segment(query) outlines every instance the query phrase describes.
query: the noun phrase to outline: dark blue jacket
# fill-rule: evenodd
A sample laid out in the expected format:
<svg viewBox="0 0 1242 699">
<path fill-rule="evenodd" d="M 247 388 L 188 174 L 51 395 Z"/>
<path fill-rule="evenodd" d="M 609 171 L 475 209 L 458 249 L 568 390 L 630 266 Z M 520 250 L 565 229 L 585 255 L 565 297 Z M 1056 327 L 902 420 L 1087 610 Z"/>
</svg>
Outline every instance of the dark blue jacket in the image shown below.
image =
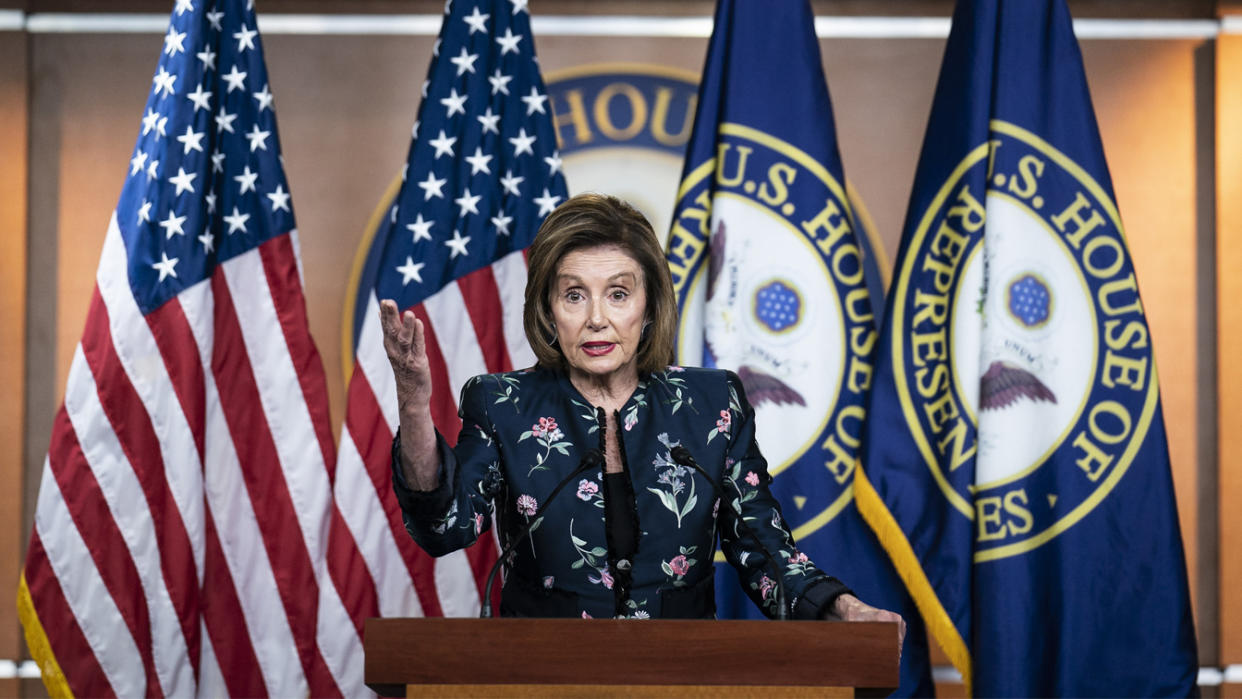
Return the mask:
<svg viewBox="0 0 1242 699">
<path fill-rule="evenodd" d="M 672 367 L 645 377 L 615 419 L 639 535 L 630 576 L 608 549 L 602 470 L 594 467 L 572 479 L 545 511 L 529 538 L 516 547 L 502 593 L 501 614 L 523 616 L 713 618 L 713 560 L 717 532 L 725 559 L 736 568 L 750 598 L 771 617 L 777 616 L 773 567 L 738 523 L 738 512 L 772 554 L 785 580 L 790 618 L 815 618 L 846 587 L 816 568 L 796 547 L 769 488 L 770 476 L 755 439 L 754 412 L 735 373 L 716 370 Z M 399 463 L 399 434 L 394 442 L 394 486 L 409 534 L 429 553 L 437 557 L 469 545 L 490 528 L 495 505 L 502 547 L 516 535 L 559 482 L 575 470 L 592 447 L 603 451 L 604 423 L 563 372 L 545 368 L 475 377 L 464 386 L 459 404 L 463 425 L 456 448 L 440 439 L 440 484 L 434 492 L 415 492 L 406 485 Z M 674 462 L 669 450 L 682 444 L 725 494 L 723 505 L 702 475 Z"/>
</svg>

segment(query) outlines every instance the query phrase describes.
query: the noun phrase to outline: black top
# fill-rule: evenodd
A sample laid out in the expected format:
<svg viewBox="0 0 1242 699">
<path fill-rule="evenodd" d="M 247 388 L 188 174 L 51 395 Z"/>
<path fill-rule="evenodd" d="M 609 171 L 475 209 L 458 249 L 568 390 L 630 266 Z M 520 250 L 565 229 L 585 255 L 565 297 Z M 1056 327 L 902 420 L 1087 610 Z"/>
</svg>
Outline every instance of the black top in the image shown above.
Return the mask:
<svg viewBox="0 0 1242 699">
<path fill-rule="evenodd" d="M 626 472 L 604 473 L 604 496 L 608 555 L 614 578 L 614 597 L 618 607 L 617 614 L 623 617 L 633 579 L 633 563 L 637 548 L 638 532 L 632 486 Z"/>
</svg>

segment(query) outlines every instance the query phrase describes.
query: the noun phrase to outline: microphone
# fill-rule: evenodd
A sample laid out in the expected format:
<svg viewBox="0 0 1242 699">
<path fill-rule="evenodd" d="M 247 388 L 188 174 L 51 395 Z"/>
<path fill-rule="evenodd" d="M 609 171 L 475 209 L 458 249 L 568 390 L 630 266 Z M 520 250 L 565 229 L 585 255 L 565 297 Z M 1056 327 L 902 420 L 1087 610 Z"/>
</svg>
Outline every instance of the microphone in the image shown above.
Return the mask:
<svg viewBox="0 0 1242 699">
<path fill-rule="evenodd" d="M 757 545 L 775 574 L 776 591 L 778 592 L 777 616 L 778 620 L 784 621 L 788 619 L 788 613 L 786 602 L 788 598 L 782 573 L 780 568 L 771 552 L 761 541 L 750 526 L 744 519 L 740 512 L 736 512 L 738 525 L 751 540 Z M 723 491 L 713 478 L 701 467 L 697 463 L 688 449 L 678 444 L 670 449 L 670 454 L 674 461 L 680 465 L 692 469 L 701 475 L 707 480 L 722 503 L 726 501 Z"/>
<path fill-rule="evenodd" d="M 585 454 L 577 468 L 560 481 L 544 500 L 519 533 L 501 552 L 489 572 L 481 596 L 480 618 L 493 618 L 492 605 L 490 592 L 496 575 L 502 564 L 517 546 L 526 538 L 554 498 L 569 482 L 588 470 L 601 467 L 605 458 L 598 448 L 593 448 Z"/>
</svg>

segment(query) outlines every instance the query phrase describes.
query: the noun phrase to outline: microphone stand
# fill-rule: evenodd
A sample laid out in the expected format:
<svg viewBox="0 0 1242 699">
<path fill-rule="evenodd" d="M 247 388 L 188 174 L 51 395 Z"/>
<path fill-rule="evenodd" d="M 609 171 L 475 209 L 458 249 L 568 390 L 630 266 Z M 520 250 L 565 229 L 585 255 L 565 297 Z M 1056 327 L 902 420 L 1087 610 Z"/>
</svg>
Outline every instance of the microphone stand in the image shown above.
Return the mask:
<svg viewBox="0 0 1242 699">
<path fill-rule="evenodd" d="M 776 589 L 778 593 L 777 619 L 781 621 L 788 620 L 788 611 L 786 601 L 788 599 L 783 576 L 775 558 L 768 549 L 757 536 L 754 531 L 745 520 L 740 512 L 735 512 L 738 524 L 744 532 L 758 547 L 766 559 L 775 575 Z M 675 462 L 697 472 L 707 480 L 723 504 L 726 499 L 722 489 L 710 475 L 701 467 L 697 463 L 689 451 L 684 446 L 678 445 L 670 449 L 670 454 Z"/>
<path fill-rule="evenodd" d="M 490 592 L 496 575 L 502 564 L 517 545 L 523 541 L 530 533 L 557 494 L 572 480 L 592 468 L 600 468 L 605 459 L 599 449 L 595 448 L 588 451 L 584 456 L 578 467 L 558 483 L 531 517 L 516 537 L 503 549 L 490 570 L 481 597 L 480 618 L 493 618 L 492 605 Z"/>
</svg>

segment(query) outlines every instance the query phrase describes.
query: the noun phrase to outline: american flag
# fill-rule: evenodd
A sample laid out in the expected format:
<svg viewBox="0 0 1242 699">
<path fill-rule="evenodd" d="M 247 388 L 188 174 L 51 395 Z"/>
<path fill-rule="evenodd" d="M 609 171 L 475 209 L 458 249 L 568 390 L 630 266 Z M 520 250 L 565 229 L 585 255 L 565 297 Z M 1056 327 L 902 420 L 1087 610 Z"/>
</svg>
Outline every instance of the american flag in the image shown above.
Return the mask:
<svg viewBox="0 0 1242 699">
<path fill-rule="evenodd" d="M 49 691 L 76 695 L 291 696 L 335 694 L 362 669 L 343 667 L 334 629 L 351 623 L 325 569 L 334 454 L 322 362 L 309 335 L 293 212 L 280 154 L 274 106 L 253 8 L 242 0 L 176 0 L 118 204 L 107 228 L 85 330 L 74 355 L 62 407 L 55 419 L 19 594 L 19 615 Z"/>
<path fill-rule="evenodd" d="M 547 95 L 538 70 L 525 0 L 454 0 L 448 7 L 435 49 L 401 186 L 369 250 L 357 293 L 354 328 L 355 358 L 339 455 L 329 564 L 361 636 L 363 619 L 376 616 L 458 616 L 478 614 L 481 581 L 497 554 L 494 539 L 486 538 L 470 549 L 435 560 L 420 550 L 405 531 L 391 485 L 391 444 L 398 422 L 394 380 L 383 346 L 378 317 L 378 299 L 394 299 L 401 309 L 411 309 L 426 325 L 427 350 L 433 373 L 432 415 L 439 430 L 452 442 L 460 429 L 456 400 L 460 387 L 472 375 L 524 367 L 535 363 L 521 328 L 526 268 L 524 254 L 542 220 L 567 195 Z M 360 641 L 353 657 L 361 659 Z"/>
</svg>

